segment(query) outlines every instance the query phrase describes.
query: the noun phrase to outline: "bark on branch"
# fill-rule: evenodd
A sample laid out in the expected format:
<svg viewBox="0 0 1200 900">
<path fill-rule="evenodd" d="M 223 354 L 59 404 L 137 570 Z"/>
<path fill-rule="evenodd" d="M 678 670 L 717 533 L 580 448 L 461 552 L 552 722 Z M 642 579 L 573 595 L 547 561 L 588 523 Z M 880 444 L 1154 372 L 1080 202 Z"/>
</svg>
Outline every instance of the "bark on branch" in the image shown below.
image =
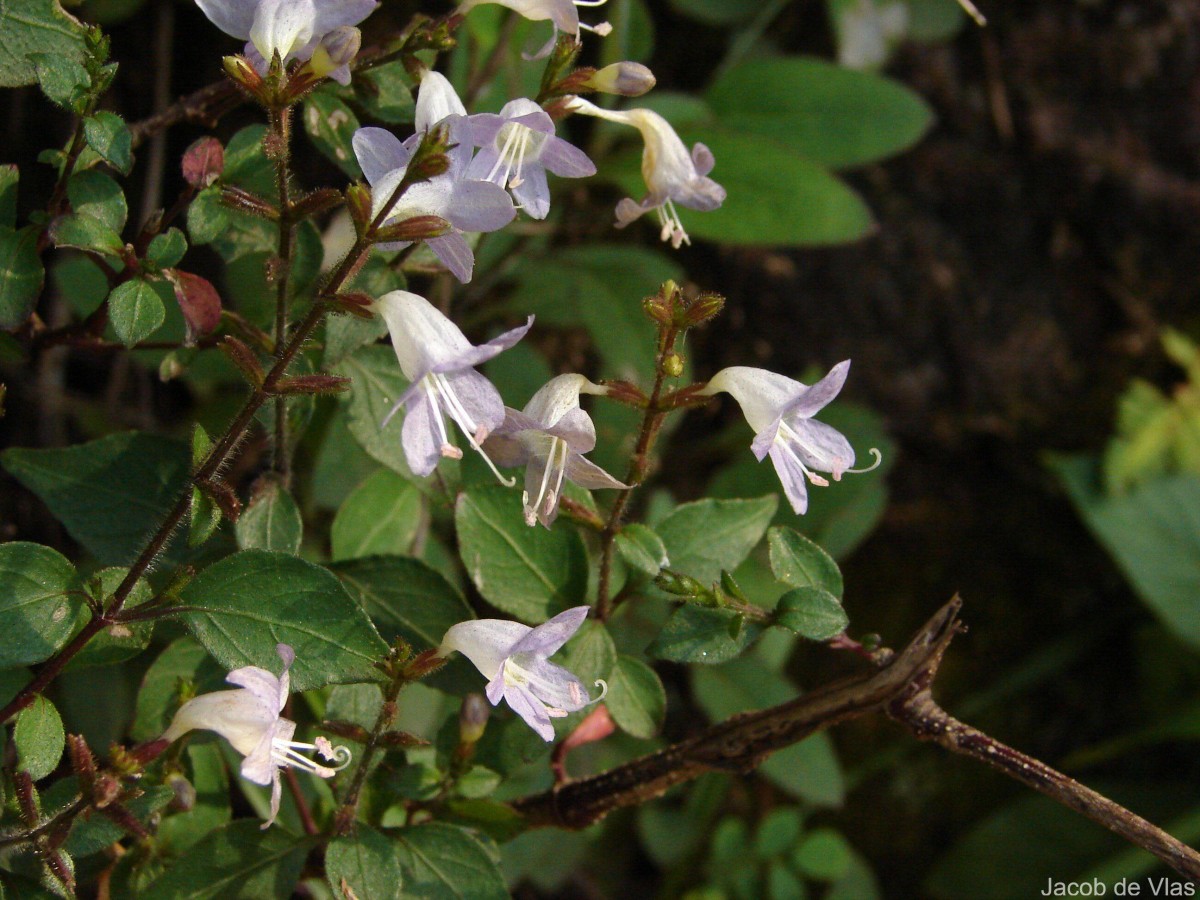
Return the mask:
<svg viewBox="0 0 1200 900">
<path fill-rule="evenodd" d="M 942 658 L 953 637 L 964 629 L 957 619 L 962 601 L 956 596 L 926 623 L 899 654 L 879 653 L 877 670 L 836 682 L 782 705 L 735 716 L 691 738 L 598 775 L 561 784 L 545 792 L 518 799 L 511 804 L 532 827 L 585 828 L 619 808 L 643 803 L 660 796 L 671 787 L 710 771 L 750 772 L 772 753 L 832 725 L 873 712 L 884 712 L 921 740 L 933 740 L 951 751 L 975 758 L 1066 805 L 1159 857 L 1180 874 L 1200 881 L 1200 855 L 1149 822 L 1041 762 L 1008 747 L 948 715 L 932 699 L 931 688 Z"/>
</svg>

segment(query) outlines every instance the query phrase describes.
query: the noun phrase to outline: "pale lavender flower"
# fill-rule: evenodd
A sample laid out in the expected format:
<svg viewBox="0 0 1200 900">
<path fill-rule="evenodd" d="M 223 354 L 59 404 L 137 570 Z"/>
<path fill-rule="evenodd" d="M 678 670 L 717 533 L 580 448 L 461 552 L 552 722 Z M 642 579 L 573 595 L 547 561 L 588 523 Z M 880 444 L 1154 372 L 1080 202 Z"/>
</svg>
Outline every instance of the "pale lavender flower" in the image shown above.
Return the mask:
<svg viewBox="0 0 1200 900">
<path fill-rule="evenodd" d="M 535 219 L 544 219 L 548 213 L 550 197 L 546 169 L 558 176 L 576 178 L 595 175 L 596 167 L 582 151 L 555 135 L 554 121 L 540 106 L 527 98 L 507 102 L 498 114 L 478 114 L 470 117 L 472 143 L 481 148 L 467 170 L 467 177 L 485 180 L 510 189 L 518 206 Z"/>
<path fill-rule="evenodd" d="M 340 27 L 356 25 L 368 16 L 379 4 L 374 0 L 197 0 L 197 4 L 214 25 L 235 38 L 248 41 L 245 52 L 260 73 L 265 73 L 273 56 L 277 53 L 285 64 L 293 59 L 308 60 L 320 45 L 323 38 Z"/>
<path fill-rule="evenodd" d="M 572 111 L 637 128 L 642 134 L 644 147 L 641 170 L 648 192 L 640 203 L 630 198 L 621 199 L 616 208 L 616 228 L 622 228 L 651 210 L 656 211 L 661 225 L 661 240 L 671 242 L 676 249 L 690 241 L 676 210 L 675 204 L 701 211 L 710 211 L 720 207 L 727 194 L 722 186 L 707 176 L 716 164 L 713 155 L 703 143 L 695 143 L 690 154 L 676 132 L 662 116 L 648 109 L 617 111 L 604 109 L 576 96 L 569 105 Z"/>
<path fill-rule="evenodd" d="M 628 487 L 582 456 L 596 445 L 595 428 L 589 416 L 579 406 L 580 393 L 603 394 L 607 391 L 577 373 L 557 376 L 538 390 L 521 412 L 506 407 L 504 421 L 488 439 L 485 448 L 498 466 L 526 465 L 525 488 L 522 496 L 526 523 L 531 526 L 538 522 L 548 528 L 557 516 L 564 479 L 589 489 Z"/>
<path fill-rule="evenodd" d="M 697 395 L 706 396 L 723 391 L 732 395 L 739 404 L 748 422 L 756 433 L 751 448 L 759 462 L 769 455 L 793 509 L 798 514 L 805 514 L 808 504 L 806 480 L 817 486 L 828 486 L 828 480 L 815 472 L 830 472 L 836 482 L 844 474 L 871 470 L 880 463 L 879 450 L 871 449 L 876 461 L 869 469 L 854 470 L 855 452 L 845 437 L 835 429 L 811 418 L 838 395 L 847 377 L 850 360 L 835 365 L 824 378 L 811 386 L 766 370 L 741 366 L 726 368 L 717 373 Z"/>
<path fill-rule="evenodd" d="M 438 216 L 450 222 L 454 229 L 451 233 L 425 240 L 431 250 L 462 283 L 472 278 L 474 255 L 463 233 L 493 231 L 503 227 L 515 218 L 515 209 L 506 191 L 497 185 L 468 177 L 467 170 L 471 156 L 470 128 L 463 105 L 446 79 L 437 72 L 426 72 L 419 87 L 415 118 L 416 134 L 402 142 L 389 131 L 375 127 L 359 128 L 351 141 L 366 180 L 371 184 L 375 214 L 381 209 L 400 183 L 424 132 L 438 124 L 447 127 L 452 148 L 448 153 L 450 166 L 446 173 L 409 187 L 388 216 L 388 223 L 416 216 Z M 379 244 L 381 249 L 392 250 L 408 246 L 411 241 Z"/>
<path fill-rule="evenodd" d="M 578 7 L 596 7 L 604 5 L 608 0 L 466 0 L 459 7 L 460 12 L 465 13 L 477 6 L 489 3 L 502 6 L 516 12 L 530 21 L 550 21 L 555 29 L 549 41 L 536 53 L 526 57 L 532 60 L 546 57 L 552 51 L 560 30 L 578 39 L 580 31 L 590 31 L 602 37 L 612 32 L 612 26 L 606 21 L 593 26 L 580 22 Z"/>
<path fill-rule="evenodd" d="M 271 785 L 270 816 L 262 827 L 267 829 L 274 821 L 280 808 L 281 792 L 280 770 L 286 767 L 298 768 L 322 778 L 329 778 L 350 762 L 351 753 L 345 746 L 334 747 L 326 738 L 320 737 L 312 744 L 292 741 L 297 724 L 281 716 L 290 690 L 289 670 L 296 656 L 291 647 L 281 643 L 276 649 L 284 665 L 280 676 L 255 666 L 241 667 L 230 672 L 225 680 L 239 686 L 238 690 L 213 692 L 195 697 L 181 706 L 161 739 L 172 742 L 193 729 L 211 730 L 225 738 L 244 758 L 240 768 L 241 776 L 258 785 Z M 312 751 L 337 765 L 324 767 L 299 751 Z"/>
<path fill-rule="evenodd" d="M 385 425 L 401 407 L 406 408 L 401 439 L 407 462 L 416 475 L 430 475 L 441 457 L 461 458 L 462 452 L 451 443 L 444 419 L 447 414 L 465 434 L 472 448 L 479 451 L 502 483 L 511 485 L 513 480 L 502 477 L 480 445 L 504 421 L 504 405 L 497 389 L 474 368 L 517 343 L 534 323 L 531 315 L 525 324 L 479 346 L 472 345 L 457 327 L 422 296 L 404 291 L 393 291 L 377 299 L 375 309 L 385 320 L 402 372 L 411 382 L 384 421 Z"/>
<path fill-rule="evenodd" d="M 581 626 L 588 615 L 589 607 L 580 606 L 561 613 L 536 628 L 512 621 L 492 619 L 472 620 L 454 625 L 446 632 L 439 650 L 439 655 L 446 656 L 455 651 L 463 653 L 488 680 L 486 691 L 489 701 L 496 706 L 503 698 L 516 713 L 545 740 L 552 741 L 554 737 L 552 718 L 564 717 L 602 699 L 607 693 L 607 684 L 599 679 L 594 684 L 601 688 L 601 695 L 593 700 L 581 681 L 567 669 L 549 662 L 548 658 L 567 642 Z"/>
</svg>

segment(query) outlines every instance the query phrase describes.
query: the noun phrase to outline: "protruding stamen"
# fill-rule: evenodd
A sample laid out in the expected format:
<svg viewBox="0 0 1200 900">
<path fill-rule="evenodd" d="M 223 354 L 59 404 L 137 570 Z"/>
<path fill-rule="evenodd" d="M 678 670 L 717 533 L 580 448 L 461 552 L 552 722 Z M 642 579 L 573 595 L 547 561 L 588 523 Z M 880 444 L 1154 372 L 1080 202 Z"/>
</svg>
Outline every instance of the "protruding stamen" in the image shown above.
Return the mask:
<svg viewBox="0 0 1200 900">
<path fill-rule="evenodd" d="M 875 470 L 881 465 L 882 459 L 881 451 L 876 448 L 872 447 L 869 451 L 875 459 L 869 467 L 854 469 L 856 468 L 846 469 L 844 473 L 851 474 L 864 474 Z"/>
<path fill-rule="evenodd" d="M 608 22 L 602 22 L 594 26 L 590 26 L 584 23 L 580 23 L 579 29 L 592 32 L 602 37 L 609 35 L 613 31 L 613 26 Z"/>
<path fill-rule="evenodd" d="M 598 679 L 594 681 L 594 686 L 597 686 L 601 688 L 601 694 L 597 697 L 593 699 L 589 705 L 600 702 L 607 696 L 608 690 L 608 685 L 606 681 L 602 679 Z"/>
</svg>

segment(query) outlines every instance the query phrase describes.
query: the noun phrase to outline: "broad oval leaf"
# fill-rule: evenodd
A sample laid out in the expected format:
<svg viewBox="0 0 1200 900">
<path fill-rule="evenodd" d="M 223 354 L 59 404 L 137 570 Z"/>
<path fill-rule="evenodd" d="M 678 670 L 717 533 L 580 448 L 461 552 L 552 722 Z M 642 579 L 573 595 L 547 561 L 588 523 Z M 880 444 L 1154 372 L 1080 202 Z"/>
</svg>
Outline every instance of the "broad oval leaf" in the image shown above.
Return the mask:
<svg viewBox="0 0 1200 900">
<path fill-rule="evenodd" d="M 750 59 L 721 73 L 705 96 L 723 128 L 774 139 L 809 160 L 836 168 L 861 165 L 889 157 L 910 147 L 922 137 L 933 122 L 933 111 L 921 97 L 899 83 L 874 74 L 855 70 L 810 57 Z"/>
<path fill-rule="evenodd" d="M 348 592 L 358 600 L 386 640 L 402 637 L 418 649 L 436 648 L 451 625 L 476 617 L 470 607 L 455 588 L 437 572 L 417 559 L 397 556 L 375 556 L 332 563 L 329 568 L 343 583 Z"/>
<path fill-rule="evenodd" d="M 840 599 L 843 592 L 843 580 L 838 565 L 829 554 L 816 543 L 790 528 L 778 526 L 770 529 L 768 533 L 769 552 L 771 569 L 776 578 L 793 588 L 810 587 L 820 588 Z"/>
<path fill-rule="evenodd" d="M 0 46 L 0 87 L 12 87 L 34 83 L 36 79 L 36 68 L 30 56 L 36 53 L 55 53 L 82 63 L 84 55 L 84 25 L 64 11 L 58 0 L 9 0 L 0 6 L 0 32 L 5 37 Z"/>
<path fill-rule="evenodd" d="M 286 643 L 293 648 L 297 657 L 291 671 L 293 690 L 300 692 L 331 684 L 370 681 L 377 677 L 372 665 L 388 649 L 365 614 L 328 570 L 287 554 L 251 550 L 233 554 L 201 572 L 180 594 L 181 604 L 189 608 L 182 616 L 200 642 L 226 669 L 254 665 L 278 672 L 277 643 Z"/>
<path fill-rule="evenodd" d="M 40 293 L 44 279 L 45 270 L 37 250 L 39 229 L 34 225 L 18 230 L 0 229 L 0 328 L 14 328 L 22 324 L 29 316 Z"/>
<path fill-rule="evenodd" d="M 18 768 L 28 773 L 33 780 L 37 781 L 51 774 L 57 767 L 65 745 L 65 733 L 61 718 L 53 703 L 38 694 L 29 706 L 22 710 L 17 717 L 13 733 L 13 741 L 16 747 L 18 759 Z"/>
<path fill-rule="evenodd" d="M 75 569 L 69 561 L 51 548 L 28 542 L 0 543 L 0 670 L 42 662 L 64 644 L 72 631 L 82 604 L 79 596 L 67 593 L 78 588 Z"/>
<path fill-rule="evenodd" d="M 723 570 L 733 572 L 762 538 L 778 506 L 778 495 L 771 495 L 755 499 L 737 500 L 722 500 L 706 499 L 680 505 L 655 527 L 670 559 L 672 569 L 707 583 L 716 582 Z"/>
<path fill-rule="evenodd" d="M 295 555 L 299 551 L 303 530 L 303 521 L 298 507 L 288 491 L 278 480 L 270 479 L 262 482 L 256 488 L 250 502 L 241 513 L 235 526 L 236 538 L 240 549 L 259 549 Z"/>
<path fill-rule="evenodd" d="M 129 564 L 186 486 L 191 457 L 185 444 L 151 434 L 123 432 L 71 447 L 46 449 L 14 448 L 0 454 L 4 468 L 45 503 L 69 533 L 103 564 Z"/>
<path fill-rule="evenodd" d="M 425 519 L 422 495 L 414 484 L 394 472 L 384 469 L 373 474 L 354 490 L 338 510 L 331 529 L 332 559 L 339 560 L 376 555 L 405 555 L 409 553 Z"/>
<path fill-rule="evenodd" d="M 661 680 L 653 669 L 637 658 L 621 654 L 611 672 L 609 684 L 609 692 L 605 702 L 613 719 L 622 730 L 635 737 L 650 738 L 659 732 L 664 721 L 666 708 L 666 693 Z"/>
<path fill-rule="evenodd" d="M 486 843 L 471 832 L 456 826 L 437 822 L 401 829 L 397 837 L 400 863 L 403 871 L 405 896 L 427 900 L 504 900 L 509 896 L 498 862 L 498 852 L 490 841 Z"/>
<path fill-rule="evenodd" d="M 278 826 L 262 831 L 259 821 L 242 819 L 217 828 L 174 861 L 165 873 L 139 894 L 142 900 L 258 900 L 265 897 L 290 897 L 313 841 L 307 838 L 297 838 Z"/>
<path fill-rule="evenodd" d="M 356 827 L 353 837 L 335 837 L 329 844 L 325 855 L 326 876 L 336 896 L 355 896 L 364 900 L 395 900 L 401 896 L 402 875 L 398 856 L 399 847 L 375 829 L 360 822 Z"/>
<path fill-rule="evenodd" d="M 413 477 L 404 455 L 401 438 L 403 413 L 396 413 L 384 427 L 383 422 L 409 383 L 401 371 L 394 352 L 390 346 L 371 345 L 362 348 L 342 361 L 338 367 L 338 373 L 352 378 L 352 385 L 344 400 L 350 431 L 360 446 L 372 457 L 405 477 Z"/>
<path fill-rule="evenodd" d="M 818 587 L 809 586 L 792 589 L 781 597 L 776 612 L 776 624 L 795 632 L 803 637 L 816 641 L 827 641 L 844 632 L 849 623 L 848 617 L 837 598 L 829 592 Z"/>
<path fill-rule="evenodd" d="M 559 526 L 552 530 L 527 526 L 524 521 L 519 492 L 496 486 L 490 486 L 459 495 L 455 514 L 461 558 L 471 579 L 484 598 L 497 607 L 528 623 L 537 624 L 566 609 L 584 602 L 587 583 L 587 560 L 583 542 L 576 530 Z"/>
</svg>

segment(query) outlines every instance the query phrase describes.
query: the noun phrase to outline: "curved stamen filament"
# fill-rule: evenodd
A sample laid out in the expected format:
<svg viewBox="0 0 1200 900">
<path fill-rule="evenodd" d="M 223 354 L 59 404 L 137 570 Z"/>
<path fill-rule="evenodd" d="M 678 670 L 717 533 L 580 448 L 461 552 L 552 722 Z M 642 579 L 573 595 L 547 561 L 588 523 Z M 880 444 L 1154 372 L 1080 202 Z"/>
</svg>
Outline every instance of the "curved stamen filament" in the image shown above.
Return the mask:
<svg viewBox="0 0 1200 900">
<path fill-rule="evenodd" d="M 350 763 L 352 756 L 351 751 L 346 747 L 341 745 L 331 748 L 334 765 L 325 766 L 302 754 L 301 750 L 317 751 L 323 754 L 329 753 L 330 749 L 316 744 L 299 742 L 287 742 L 275 740 L 272 745 L 272 759 L 280 765 L 299 769 L 323 778 L 331 777 Z"/>
<path fill-rule="evenodd" d="M 683 227 L 677 211 L 672 200 L 668 199 L 657 208 L 658 215 L 662 228 L 659 238 L 664 241 L 670 240 L 673 248 L 677 249 L 684 244 L 690 245 L 690 238 Z"/>
<path fill-rule="evenodd" d="M 520 125 L 510 125 L 503 144 L 498 154 L 497 159 L 485 180 L 502 185 L 508 183 L 508 177 L 512 167 L 512 159 L 511 152 L 514 144 L 519 138 L 518 131 L 524 130 Z M 499 171 L 502 164 L 504 168 L 504 176 L 498 181 L 494 180 Z"/>
<path fill-rule="evenodd" d="M 864 474 L 875 470 L 882 464 L 882 453 L 876 448 L 872 447 L 869 451 L 873 456 L 874 460 L 872 464 L 864 468 L 856 468 L 846 469 L 844 473 L 853 474 Z"/>
</svg>

